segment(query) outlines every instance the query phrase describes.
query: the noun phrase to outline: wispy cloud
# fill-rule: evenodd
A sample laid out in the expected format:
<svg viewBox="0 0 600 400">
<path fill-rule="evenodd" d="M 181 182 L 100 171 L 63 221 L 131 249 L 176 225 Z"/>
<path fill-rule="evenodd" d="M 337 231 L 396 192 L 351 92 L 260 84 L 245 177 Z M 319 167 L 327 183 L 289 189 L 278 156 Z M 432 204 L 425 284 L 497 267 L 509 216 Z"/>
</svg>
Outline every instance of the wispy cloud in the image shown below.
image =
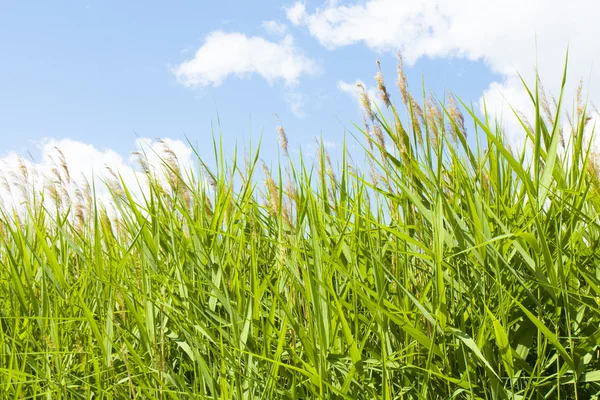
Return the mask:
<svg viewBox="0 0 600 400">
<path fill-rule="evenodd" d="M 263 21 L 262 26 L 264 28 L 267 33 L 279 36 L 284 36 L 288 33 L 288 29 L 287 25 L 284 24 L 274 20 L 270 20 L 266 21 Z"/>
<path fill-rule="evenodd" d="M 280 80 L 289 86 L 295 86 L 302 75 L 318 73 L 319 67 L 316 61 L 304 55 L 295 45 L 291 35 L 285 34 L 277 43 L 258 36 L 247 36 L 243 33 L 215 31 L 209 34 L 202 45 L 196 52 L 193 58 L 175 67 L 173 71 L 180 83 L 188 87 L 195 87 L 218 86 L 230 76 L 244 77 L 255 74 L 260 76 L 270 83 Z M 281 28 L 270 23 L 272 30 Z"/>
<path fill-rule="evenodd" d="M 285 94 L 285 99 L 290 108 L 290 110 L 296 117 L 301 118 L 306 117 L 305 107 L 308 101 L 308 97 L 306 94 L 298 92 L 289 92 Z"/>
</svg>

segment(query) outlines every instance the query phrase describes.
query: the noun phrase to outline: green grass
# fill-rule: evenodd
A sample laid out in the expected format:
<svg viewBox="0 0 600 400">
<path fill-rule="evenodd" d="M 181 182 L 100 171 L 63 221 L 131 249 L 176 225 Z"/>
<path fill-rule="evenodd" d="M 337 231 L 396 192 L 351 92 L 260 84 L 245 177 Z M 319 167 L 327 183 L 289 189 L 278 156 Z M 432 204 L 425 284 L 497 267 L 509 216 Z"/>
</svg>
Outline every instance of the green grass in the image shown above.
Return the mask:
<svg viewBox="0 0 600 400">
<path fill-rule="evenodd" d="M 566 118 L 560 102 L 553 108 L 537 85 L 530 92 L 536 111 L 532 124 L 522 120 L 529 141 L 518 151 L 511 151 L 491 117 L 481 117 L 463 103 L 463 117 L 456 101 L 417 101 L 408 91 L 400 67 L 399 84 L 403 104 L 391 105 L 382 77 L 377 77 L 386 109 L 372 110 L 366 101 L 363 137 L 366 173 L 344 153 L 335 169 L 323 147 L 314 163 L 289 158 L 283 130 L 281 163 L 271 170 L 261 164 L 258 151 L 248 154 L 245 161 L 224 158 L 222 147 L 215 145 L 216 167 L 203 167 L 203 175 L 181 171 L 174 156 L 165 158 L 166 185 L 151 176 L 149 189 L 138 199 L 116 179 L 109 183 L 117 211 L 109 213 L 95 200 L 93 188 L 81 188 L 69 197 L 67 166 L 58 172 L 59 181 L 16 211 L 5 210 L 0 220 L 0 398 L 91 399 L 265 399 L 354 398 L 377 399 L 589 399 L 600 391 L 600 207 L 599 160 L 589 145 L 593 130 L 584 103 Z"/>
</svg>

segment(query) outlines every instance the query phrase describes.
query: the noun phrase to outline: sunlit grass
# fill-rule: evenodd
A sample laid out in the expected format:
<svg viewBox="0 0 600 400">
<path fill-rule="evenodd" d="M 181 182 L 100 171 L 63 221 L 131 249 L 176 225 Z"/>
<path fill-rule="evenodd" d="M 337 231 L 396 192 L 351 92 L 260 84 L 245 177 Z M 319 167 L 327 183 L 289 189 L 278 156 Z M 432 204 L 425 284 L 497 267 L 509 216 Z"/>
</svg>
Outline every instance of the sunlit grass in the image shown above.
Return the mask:
<svg viewBox="0 0 600 400">
<path fill-rule="evenodd" d="M 377 79 L 385 108 L 378 111 L 364 95 L 365 123 L 358 128 L 366 157 L 366 173 L 343 152 L 336 168 L 322 146 L 314 164 L 288 157 L 286 133 L 281 129 L 281 162 L 274 170 L 261 163 L 258 151 L 246 155 L 245 160 L 224 158 L 221 147 L 215 144 L 216 167 L 202 166 L 202 173 L 181 172 L 174 153 L 164 159 L 164 183 L 148 171 L 149 188 L 136 195 L 115 176 L 109 183 L 116 211 L 107 211 L 95 198 L 93 185 L 71 193 L 66 164 L 57 173 L 56 183 L 14 212 L 5 209 L 0 221 L 0 398 L 169 399 L 187 398 L 288 399 L 327 398 L 403 399 L 470 398 L 485 399 L 590 398 L 600 391 L 600 224 L 599 160 L 589 144 L 594 130 L 582 101 L 567 119 L 559 98 L 554 108 L 537 85 L 530 91 L 536 112 L 533 120 L 522 124 L 528 139 L 519 153 L 509 149 L 491 117 L 480 115 L 456 99 L 419 101 L 410 94 L 400 66 L 398 80 L 402 104 L 393 105 L 381 75 Z"/>
</svg>

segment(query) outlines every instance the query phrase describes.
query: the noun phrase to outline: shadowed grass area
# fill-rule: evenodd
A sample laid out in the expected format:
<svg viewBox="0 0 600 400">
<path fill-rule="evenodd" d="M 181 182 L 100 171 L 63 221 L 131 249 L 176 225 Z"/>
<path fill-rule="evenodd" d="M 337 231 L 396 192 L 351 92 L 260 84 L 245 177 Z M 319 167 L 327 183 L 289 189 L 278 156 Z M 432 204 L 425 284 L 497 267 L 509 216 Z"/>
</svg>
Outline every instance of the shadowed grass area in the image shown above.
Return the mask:
<svg viewBox="0 0 600 400">
<path fill-rule="evenodd" d="M 562 96 L 553 108 L 537 85 L 530 92 L 536 111 L 532 125 L 522 119 L 528 140 L 519 153 L 509 149 L 496 123 L 451 97 L 446 103 L 427 98 L 420 104 L 409 92 L 400 63 L 398 83 L 403 104 L 393 107 L 381 74 L 376 75 L 385 110 L 375 110 L 366 94 L 362 95 L 365 111 L 364 144 L 366 175 L 344 152 L 336 169 L 323 146 L 314 164 L 288 158 L 286 133 L 281 128 L 282 161 L 274 171 L 260 163 L 258 150 L 243 161 L 224 159 L 221 147 L 215 144 L 216 167 L 193 175 L 180 170 L 175 155 L 165 158 L 163 180 L 148 170 L 148 188 L 135 197 L 117 178 L 109 182 L 116 211 L 109 212 L 95 200 L 93 187 L 69 193 L 68 166 L 57 172 L 57 181 L 45 191 L 48 198 L 34 197 L 17 212 L 4 211 L 0 223 L 0 398 L 162 399 L 297 399 L 320 398 L 414 399 L 443 398 L 492 399 L 590 398 L 600 391 L 600 192 L 599 157 L 592 152 L 590 117 L 581 101 L 563 125 Z M 467 131 L 477 139 L 467 143 Z"/>
</svg>

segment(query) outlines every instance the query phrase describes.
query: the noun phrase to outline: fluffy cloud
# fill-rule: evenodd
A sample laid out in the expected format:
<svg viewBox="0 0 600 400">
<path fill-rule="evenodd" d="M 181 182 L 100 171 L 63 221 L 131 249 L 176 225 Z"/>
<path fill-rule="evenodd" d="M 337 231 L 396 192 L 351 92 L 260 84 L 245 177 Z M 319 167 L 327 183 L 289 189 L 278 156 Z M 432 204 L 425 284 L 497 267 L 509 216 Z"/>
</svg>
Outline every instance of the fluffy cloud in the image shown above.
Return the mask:
<svg viewBox="0 0 600 400">
<path fill-rule="evenodd" d="M 288 19 L 294 25 L 306 27 L 319 42 L 330 49 L 360 43 L 380 52 L 400 50 L 409 65 L 422 57 L 455 57 L 483 61 L 494 72 L 501 75 L 502 79 L 491 83 L 485 95 L 489 109 L 503 113 L 510 135 L 515 123 L 505 99 L 517 107 L 529 107 L 527 96 L 516 73 L 521 74 L 527 82 L 533 84 L 536 62 L 540 68 L 540 76 L 549 91 L 558 96 L 567 46 L 570 52 L 568 86 L 565 95 L 568 100 L 573 98 L 580 78 L 588 79 L 593 64 L 600 60 L 600 49 L 595 42 L 600 33 L 600 26 L 596 20 L 600 7 L 600 3 L 593 0 L 575 0 L 568 3 L 558 0 L 483 0 L 369 0 L 347 6 L 330 2 L 311 12 L 299 1 L 286 10 Z M 600 98 L 600 82 L 596 81 L 586 86 L 592 100 Z M 519 141 L 519 137 L 511 137 L 514 142 Z"/>
<path fill-rule="evenodd" d="M 137 164 L 141 154 L 145 162 L 146 167 L 153 171 L 159 180 L 165 180 L 164 160 L 175 155 L 181 169 L 185 171 L 193 171 L 192 149 L 181 141 L 168 139 L 156 140 L 141 138 L 134 143 L 134 150 L 138 153 L 126 158 L 111 149 L 99 149 L 89 144 L 69 139 L 44 139 L 40 145 L 41 156 L 39 160 L 33 161 L 22 158 L 19 154 L 12 152 L 0 158 L 0 203 L 9 208 L 17 207 L 30 196 L 44 192 L 45 196 L 49 196 L 49 189 L 54 182 L 61 181 L 67 193 L 61 193 L 62 196 L 74 196 L 77 188 L 81 189 L 94 182 L 98 199 L 106 204 L 109 202 L 110 195 L 104 182 L 114 181 L 117 174 L 122 178 L 126 186 L 136 195 L 142 194 L 146 177 Z"/>
<path fill-rule="evenodd" d="M 228 33 L 220 31 L 212 32 L 207 36 L 203 45 L 198 49 L 193 58 L 175 67 L 174 72 L 179 82 L 188 87 L 205 87 L 210 85 L 217 86 L 232 75 L 242 77 L 253 74 L 258 74 L 270 83 L 282 79 L 286 85 L 294 86 L 302 75 L 315 73 L 319 70 L 317 63 L 304 55 L 295 45 L 292 37 L 283 31 L 283 26 L 273 22 L 267 22 L 265 27 L 275 33 L 279 31 L 283 36 L 279 42 L 272 42 L 261 37 L 253 36 L 249 37 L 241 33 Z"/>
<path fill-rule="evenodd" d="M 591 31 L 596 31 L 592 9 L 600 9 L 596 2 L 589 0 L 580 0 L 568 5 L 558 0 L 533 0 L 525 3 L 519 0 L 455 0 L 451 1 L 431 0 L 400 1 L 395 0 L 369 0 L 363 3 L 348 6 L 332 5 L 308 14 L 303 3 L 297 3 L 287 10 L 288 19 L 296 25 L 305 25 L 312 35 L 329 49 L 361 42 L 372 48 L 383 51 L 396 51 L 400 49 L 408 62 L 413 62 L 423 56 L 436 57 L 459 56 L 474 60 L 483 58 L 494 71 L 504 74 L 513 74 L 515 67 L 531 67 L 531 61 L 535 61 L 534 37 L 537 33 L 540 53 L 549 47 L 562 58 L 568 41 L 589 43 L 593 38 L 585 39 Z M 581 15 L 583 9 L 587 9 L 586 15 Z M 582 30 L 582 25 L 590 27 Z"/>
</svg>

